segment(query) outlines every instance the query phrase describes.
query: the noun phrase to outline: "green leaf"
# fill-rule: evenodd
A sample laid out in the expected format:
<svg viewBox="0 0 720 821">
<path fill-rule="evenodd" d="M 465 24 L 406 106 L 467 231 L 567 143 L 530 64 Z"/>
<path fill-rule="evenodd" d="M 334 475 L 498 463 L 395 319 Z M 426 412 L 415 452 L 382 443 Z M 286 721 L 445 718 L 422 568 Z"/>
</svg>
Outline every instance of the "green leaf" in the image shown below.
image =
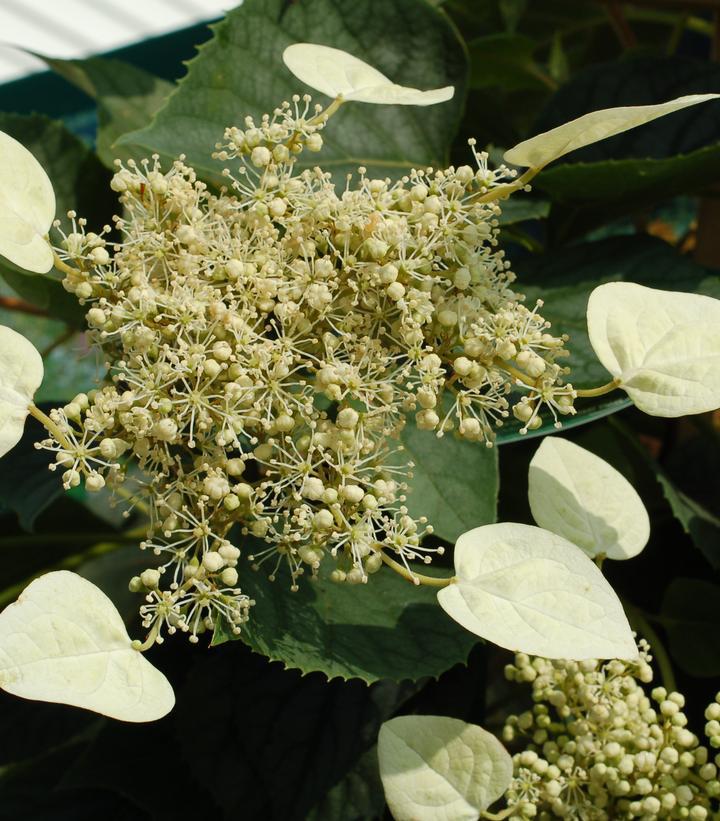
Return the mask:
<svg viewBox="0 0 720 821">
<path fill-rule="evenodd" d="M 688 153 L 660 159 L 631 159 L 609 160 L 592 163 L 576 163 L 554 166 L 544 171 L 537 177 L 535 185 L 553 200 L 553 219 L 566 233 L 571 225 L 574 232 L 584 232 L 595 226 L 681 194 L 691 194 L 705 189 L 720 178 L 720 143 Z"/>
<path fill-rule="evenodd" d="M 531 199 L 517 196 L 513 199 L 510 199 L 502 203 L 502 211 L 498 219 L 499 226 L 506 226 L 516 224 L 528 220 L 543 219 L 547 217 L 550 211 L 550 201 L 543 199 Z"/>
<path fill-rule="evenodd" d="M 64 493 L 59 473 L 49 471 L 48 466 L 54 460 L 49 452 L 35 449 L 34 443 L 46 437 L 47 433 L 40 423 L 28 416 L 22 440 L 0 460 L 0 504 L 4 508 L 15 512 L 22 528 L 27 531 L 32 531 L 36 519 L 52 502 Z"/>
<path fill-rule="evenodd" d="M 306 673 L 320 671 L 330 678 L 359 678 L 371 683 L 383 678 L 397 681 L 438 675 L 456 664 L 465 662 L 476 638 L 443 615 L 437 603 L 435 588 L 412 585 L 385 566 L 365 584 L 355 586 L 330 582 L 328 570 L 322 571 L 316 583 L 302 578 L 298 592 L 291 592 L 289 578 L 281 572 L 277 581 L 271 583 L 263 570 L 253 572 L 246 563 L 241 572 L 242 588 L 256 603 L 239 637 L 254 650 L 272 660 L 282 661 L 287 668 L 298 669 Z M 219 644 L 233 637 L 218 626 L 212 643 Z M 432 568 L 423 568 L 424 573 L 432 572 Z M 435 575 L 451 575 L 446 571 Z"/>
<path fill-rule="evenodd" d="M 333 46 L 353 53 L 401 84 L 424 88 L 456 85 L 455 98 L 444 104 L 425 108 L 347 104 L 335 115 L 323 134 L 325 144 L 321 155 L 301 156 L 299 165 L 314 166 L 319 164 L 339 181 L 363 164 L 371 176 L 400 176 L 414 167 L 445 164 L 463 105 L 467 69 L 465 52 L 457 34 L 443 14 L 424 0 L 304 0 L 290 5 L 282 0 L 247 0 L 215 27 L 215 36 L 188 65 L 188 73 L 148 128 L 127 135 L 119 142 L 140 145 L 145 150 L 173 157 L 183 152 L 201 177 L 221 182 L 222 164 L 209 158 L 227 126 L 243 126 L 246 114 L 257 118 L 305 88 L 284 66 L 280 55 L 289 43 L 306 41 Z"/>
<path fill-rule="evenodd" d="M 434 534 L 451 543 L 469 529 L 496 521 L 498 478 L 497 450 L 478 443 L 464 441 L 451 433 L 439 438 L 432 432 L 420 430 L 409 420 L 402 436 L 403 445 L 414 466 L 406 503 L 411 515 L 415 517 L 426 516 L 434 529 Z"/>
<path fill-rule="evenodd" d="M 372 821 L 382 816 L 385 805 L 384 793 L 379 774 L 377 746 L 372 746 L 359 760 L 343 779 L 330 789 L 321 801 L 308 814 L 307 821 Z"/>
<path fill-rule="evenodd" d="M 668 634 L 671 652 L 678 665 L 688 674 L 699 677 L 710 677 L 720 675 L 720 609 L 717 604 L 720 599 L 720 585 L 702 580 L 686 578 L 673 579 L 666 592 L 663 601 L 660 620 Z"/>
<path fill-rule="evenodd" d="M 72 208 L 89 219 L 89 230 L 98 229 L 109 222 L 115 207 L 115 195 L 109 187 L 110 174 L 101 164 L 94 153 L 60 123 L 39 115 L 19 115 L 0 113 L 0 129 L 16 139 L 32 152 L 43 167 L 52 181 L 57 203 L 57 216 L 66 231 L 71 229 L 65 213 Z M 0 274 L 22 297 L 47 310 L 51 315 L 77 327 L 83 327 L 84 311 L 74 298 L 65 292 L 60 282 L 63 276 L 54 268 L 46 275 L 30 274 L 2 260 L 0 264 Z M 57 244 L 60 237 L 56 230 L 51 229 L 51 240 Z"/>
<path fill-rule="evenodd" d="M 228 818 L 267 819 L 271 821 L 301 821 L 375 741 L 382 721 L 390 717 L 414 688 L 384 682 L 368 687 L 360 682 L 327 681 L 321 674 L 304 676 L 262 659 L 238 645 L 212 650 L 193 669 L 184 688 L 179 691 L 175 719 L 180 739 L 180 748 Z M 198 750 L 212 750 L 212 755 L 198 755 Z M 352 819 L 349 806 L 341 817 Z"/>
<path fill-rule="evenodd" d="M 696 546 L 714 568 L 720 569 L 720 520 L 700 504 L 689 497 L 676 487 L 663 471 L 658 468 L 656 477 L 671 508 L 674 515 Z"/>
<path fill-rule="evenodd" d="M 470 88 L 477 89 L 492 87 L 500 87 L 506 92 L 525 90 L 544 90 L 554 87 L 553 81 L 536 61 L 533 56 L 538 47 L 535 41 L 525 36 L 513 34 L 493 34 L 471 40 L 467 45 L 471 61 Z"/>
<path fill-rule="evenodd" d="M 82 60 L 62 60 L 42 56 L 51 69 L 97 101 L 98 126 L 96 145 L 98 156 L 111 169 L 116 158 L 125 160 L 134 154 L 132 146 L 115 146 L 116 142 L 121 135 L 146 127 L 174 89 L 175 85 L 133 65 L 115 59 L 93 58 Z"/>
</svg>

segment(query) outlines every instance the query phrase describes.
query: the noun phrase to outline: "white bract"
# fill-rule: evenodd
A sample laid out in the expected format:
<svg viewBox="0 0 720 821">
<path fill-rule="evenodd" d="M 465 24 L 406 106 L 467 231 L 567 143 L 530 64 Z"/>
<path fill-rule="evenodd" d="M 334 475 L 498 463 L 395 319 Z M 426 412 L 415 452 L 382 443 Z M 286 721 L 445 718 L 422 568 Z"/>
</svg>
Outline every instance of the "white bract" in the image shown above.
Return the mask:
<svg viewBox="0 0 720 821">
<path fill-rule="evenodd" d="M 283 60 L 291 72 L 306 85 L 331 97 L 340 97 L 344 100 L 380 104 L 412 105 L 425 106 L 443 102 L 452 98 L 455 89 L 451 86 L 425 91 L 396 84 L 376 69 L 345 51 L 321 45 L 306 43 L 299 43 L 287 47 L 283 54 Z"/>
<path fill-rule="evenodd" d="M 34 395 L 42 381 L 44 372 L 42 359 L 38 351 L 25 337 L 8 327 L 0 326 L 0 458 L 17 444 L 22 436 L 26 417 Z"/>
<path fill-rule="evenodd" d="M 52 185 L 46 173 L 30 151 L 9 135 L 0 131 L 0 253 L 12 262 L 24 269 L 38 273 L 47 273 L 53 266 L 53 253 L 46 236 L 55 217 L 55 197 Z"/>
<path fill-rule="evenodd" d="M 601 363 L 618 381 L 639 409 L 653 416 L 673 417 L 710 411 L 720 407 L 720 300 L 701 295 L 658 290 L 632 283 L 613 282 L 602 285 L 593 291 L 588 302 L 587 319 L 590 342 Z"/>
<path fill-rule="evenodd" d="M 109 598 L 92 583 L 69 571 L 49 572 L 32 582 L 13 604 L 0 613 L 0 687 L 9 693 L 30 699 L 69 704 L 129 722 L 153 721 L 167 714 L 174 706 L 174 693 L 168 680 L 133 647 L 120 615 Z"/>
<path fill-rule="evenodd" d="M 579 446 L 556 436 L 544 438 L 530 463 L 528 496 L 533 516 L 538 525 L 565 538 L 582 549 L 591 557 L 603 555 L 611 559 L 627 559 L 640 553 L 647 543 L 650 531 L 649 517 L 641 499 L 627 479 L 601 458 Z"/>
<path fill-rule="evenodd" d="M 512 759 L 501 743 L 492 735 L 478 726 L 447 717 L 409 715 L 398 717 L 384 723 L 379 731 L 378 752 L 380 773 L 388 805 L 396 821 L 475 821 L 481 812 L 502 796 L 512 780 L 513 768 Z"/>
<path fill-rule="evenodd" d="M 454 557 L 456 581 L 438 592 L 438 600 L 445 611 L 466 629 L 507 649 L 550 658 L 584 659 L 605 658 L 634 659 L 638 652 L 620 601 L 594 562 L 577 547 L 560 536 L 537 527 L 514 523 L 502 523 L 475 528 L 462 535 L 456 543 Z"/>
<path fill-rule="evenodd" d="M 660 104 L 610 108 L 592 112 L 524 141 L 505 152 L 504 157 L 506 162 L 519 166 L 540 168 L 568 153 L 575 150 L 631 129 L 673 112 L 720 96 L 716 94 L 704 94 L 702 95 L 688 95 Z"/>
</svg>

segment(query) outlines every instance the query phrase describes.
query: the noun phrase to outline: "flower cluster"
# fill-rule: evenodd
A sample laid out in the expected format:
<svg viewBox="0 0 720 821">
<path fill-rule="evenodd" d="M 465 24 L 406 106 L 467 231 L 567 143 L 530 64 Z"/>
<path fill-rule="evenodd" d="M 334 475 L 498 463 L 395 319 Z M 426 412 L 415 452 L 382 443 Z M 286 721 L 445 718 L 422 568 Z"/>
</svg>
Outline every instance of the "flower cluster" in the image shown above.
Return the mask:
<svg viewBox="0 0 720 821">
<path fill-rule="evenodd" d="M 299 169 L 298 157 L 321 150 L 329 112 L 297 96 L 257 122 L 247 117 L 244 129 L 228 128 L 215 156 L 228 164 L 226 188 L 213 193 L 180 158 L 165 172 L 157 159 L 119 166 L 111 184 L 119 194 L 124 213 L 95 235 L 78 219 L 58 250 L 66 265 L 65 286 L 86 306 L 91 338 L 103 354 L 110 376 L 105 384 L 52 413 L 53 437 L 41 445 L 56 452 L 66 488 L 84 481 L 88 491 L 139 481 L 126 495 L 149 499 L 150 531 L 142 545 L 159 560 L 133 581 L 132 588 L 147 593 L 142 612 L 154 636 L 182 629 L 194 637 L 223 619 L 238 632 L 252 602 L 238 590 L 238 541 L 249 537 L 258 548 L 250 559 L 274 576 L 285 563 L 295 588 L 299 576 L 329 562 L 334 581 L 361 583 L 382 566 L 384 549 L 401 559 L 429 561 L 432 550 L 420 542 L 431 525 L 411 517 L 403 504 L 411 470 L 398 439 L 409 414 L 420 429 L 492 445 L 495 427 L 513 412 L 527 430 L 540 426 L 542 408 L 554 416 L 573 413 L 574 392 L 560 363 L 566 337 L 552 336 L 537 307 L 528 310 L 511 287 L 514 277 L 498 243 L 498 198 L 514 171 L 488 168 L 487 155 L 472 148 L 475 166 L 414 170 L 397 182 L 368 177 L 364 168 L 340 190 L 319 167 Z"/>
<path fill-rule="evenodd" d="M 505 796 L 509 805 L 517 807 L 518 816 L 545 818 L 562 817 L 592 821 L 607 819 L 689 819 L 696 821 L 718 817 L 720 796 L 718 773 L 720 754 L 714 756 L 687 727 L 683 695 L 656 686 L 648 695 L 643 686 L 653 679 L 648 644 L 641 639 L 639 662 L 558 661 L 516 654 L 515 663 L 506 667 L 506 677 L 512 681 L 532 684 L 533 710 L 508 718 L 503 733 L 505 741 L 529 740 L 526 748 L 514 756 L 514 778 Z M 711 749 L 720 748 L 720 692 L 706 710 L 705 732 Z"/>
</svg>

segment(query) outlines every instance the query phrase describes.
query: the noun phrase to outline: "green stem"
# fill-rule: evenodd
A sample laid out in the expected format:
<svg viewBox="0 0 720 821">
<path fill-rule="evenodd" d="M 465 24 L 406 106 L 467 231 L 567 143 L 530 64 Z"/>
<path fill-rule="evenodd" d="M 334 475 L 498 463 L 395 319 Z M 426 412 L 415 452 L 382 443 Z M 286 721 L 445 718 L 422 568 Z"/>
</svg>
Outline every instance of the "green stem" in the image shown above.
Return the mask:
<svg viewBox="0 0 720 821">
<path fill-rule="evenodd" d="M 404 578 L 416 585 L 422 585 L 443 588 L 448 586 L 456 581 L 455 577 L 435 577 L 414 573 L 399 563 L 391 559 L 382 549 L 378 549 L 383 562 Z"/>
<path fill-rule="evenodd" d="M 675 677 L 669 657 L 658 634 L 650 624 L 648 620 L 640 608 L 624 601 L 623 605 L 629 620 L 638 633 L 644 637 L 650 644 L 652 654 L 657 664 L 663 685 L 668 691 L 673 692 L 677 690 Z"/>
<path fill-rule="evenodd" d="M 542 169 L 542 167 L 528 168 L 515 182 L 497 187 L 480 196 L 476 195 L 471 198 L 474 203 L 479 203 L 492 202 L 497 200 L 506 198 L 529 183 Z"/>
<path fill-rule="evenodd" d="M 601 396 L 609 393 L 617 389 L 620 385 L 620 380 L 616 378 L 604 385 L 595 388 L 585 389 L 576 389 L 575 392 L 578 397 L 583 397 L 588 398 Z"/>
<path fill-rule="evenodd" d="M 46 429 L 65 450 L 72 451 L 73 447 L 67 439 L 64 433 L 58 425 L 47 415 L 31 402 L 28 409 L 29 414 L 39 421 Z"/>
<path fill-rule="evenodd" d="M 535 389 L 538 387 L 535 382 L 531 381 L 529 377 L 505 361 L 497 358 L 493 360 L 493 364 L 505 371 L 518 381 L 528 387 Z"/>
<path fill-rule="evenodd" d="M 488 811 L 481 813 L 481 818 L 488 819 L 491 821 L 502 821 L 507 818 L 511 817 L 515 812 L 517 808 L 513 806 L 514 807 L 509 807 L 497 813 L 493 813 Z"/>
<path fill-rule="evenodd" d="M 54 263 L 54 267 L 63 273 L 67 275 L 76 275 L 82 272 L 79 269 L 69 265 L 62 260 L 55 251 L 53 251 Z"/>
</svg>

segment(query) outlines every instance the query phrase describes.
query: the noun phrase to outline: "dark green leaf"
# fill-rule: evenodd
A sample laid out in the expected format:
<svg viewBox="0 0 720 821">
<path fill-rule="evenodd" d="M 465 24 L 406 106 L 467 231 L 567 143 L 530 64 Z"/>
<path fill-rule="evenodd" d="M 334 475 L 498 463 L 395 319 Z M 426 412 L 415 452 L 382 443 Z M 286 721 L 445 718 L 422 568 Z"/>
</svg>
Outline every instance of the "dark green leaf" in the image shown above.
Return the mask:
<svg viewBox="0 0 720 821">
<path fill-rule="evenodd" d="M 498 219 L 499 225 L 506 226 L 529 220 L 542 219 L 548 216 L 550 209 L 550 201 L 542 199 L 532 199 L 517 196 L 513 199 L 509 199 L 502 204 L 502 211 Z"/>
<path fill-rule="evenodd" d="M 307 821 L 371 821 L 382 816 L 385 805 L 384 793 L 379 773 L 379 765 L 377 755 L 377 747 L 373 745 L 359 760 L 343 779 L 329 790 L 321 802 L 316 805 L 307 816 Z"/>
<path fill-rule="evenodd" d="M 50 68 L 97 101 L 98 113 L 97 152 L 101 160 L 112 169 L 115 158 L 126 159 L 136 153 L 131 146 L 116 147 L 116 141 L 122 135 L 146 126 L 174 89 L 174 84 L 153 75 L 133 65 L 114 59 L 93 58 L 82 60 L 64 60 L 42 57 Z"/>
<path fill-rule="evenodd" d="M 410 420 L 402 434 L 404 448 L 415 465 L 406 504 L 413 517 L 426 516 L 436 535 L 445 541 L 454 542 L 464 532 L 474 527 L 496 522 L 498 482 L 497 451 L 481 444 L 464 441 L 451 433 L 439 438 L 433 432 L 420 430 Z"/>
<path fill-rule="evenodd" d="M 149 127 L 121 139 L 173 158 L 183 152 L 201 176 L 221 181 L 222 164 L 209 158 L 227 125 L 243 126 L 245 115 L 259 116 L 304 88 L 281 63 L 284 47 L 299 40 L 329 45 L 348 51 L 372 64 L 397 83 L 423 88 L 456 85 L 456 94 L 451 102 L 426 108 L 348 104 L 341 109 L 323 133 L 325 145 L 321 154 L 300 158 L 300 164 L 318 165 L 333 173 L 337 181 L 364 164 L 371 175 L 402 175 L 412 168 L 445 163 L 463 104 L 467 70 L 465 52 L 456 32 L 441 12 L 424 0 L 305 0 L 287 5 L 283 0 L 247 0 L 216 27 L 214 37 L 189 64 L 188 74 Z"/>
<path fill-rule="evenodd" d="M 498 87 L 506 91 L 546 89 L 555 85 L 552 80 L 533 57 L 538 44 L 527 36 L 508 34 L 493 34 L 471 40 L 467 45 L 471 61 L 470 88 L 478 89 L 492 87 Z"/>
<path fill-rule="evenodd" d="M 409 693 L 407 688 L 385 682 L 369 687 L 360 682 L 328 682 L 319 674 L 304 676 L 271 663 L 237 645 L 213 650 L 192 672 L 180 695 L 175 717 L 186 758 L 195 762 L 194 773 L 200 777 L 228 818 L 267 819 L 271 821 L 300 821 L 376 740 L 381 723 L 392 715 Z M 197 756 L 198 749 L 212 751 L 211 755 Z M 352 819 L 351 809 L 347 806 L 343 819 Z"/>
<path fill-rule="evenodd" d="M 661 622 L 668 633 L 671 653 L 680 667 L 690 675 L 701 677 L 720 675 L 720 609 L 718 605 L 720 598 L 720 585 L 699 579 L 679 578 L 672 581 L 665 594 L 662 607 Z"/>
<path fill-rule="evenodd" d="M 16 446 L 0 459 L 0 503 L 4 509 L 12 510 L 17 514 L 21 527 L 28 531 L 32 531 L 36 519 L 52 502 L 63 494 L 60 474 L 49 471 L 48 466 L 55 461 L 49 452 L 35 449 L 34 443 L 45 438 L 47 433 L 41 424 L 32 417 L 28 417 L 22 439 Z"/>
<path fill-rule="evenodd" d="M 720 570 L 720 520 L 698 503 L 679 490 L 663 472 L 658 469 L 657 480 L 661 484 L 665 496 L 675 516 L 681 524 L 684 530 L 691 538 L 696 547 L 700 550 L 713 567 Z"/>
<path fill-rule="evenodd" d="M 371 683 L 383 678 L 397 680 L 437 676 L 455 664 L 465 661 L 476 639 L 445 616 L 437 604 L 435 588 L 412 585 L 385 566 L 370 578 L 367 584 L 354 586 L 330 582 L 326 570 L 317 582 L 302 578 L 299 592 L 291 593 L 289 579 L 281 572 L 277 581 L 271 582 L 262 570 L 254 572 L 245 564 L 241 574 L 243 590 L 256 602 L 240 637 L 255 651 L 306 673 L 320 670 L 330 678 L 359 678 Z M 232 638 L 218 628 L 214 640 L 215 645 Z M 427 574 L 433 568 L 422 568 Z"/>
</svg>

